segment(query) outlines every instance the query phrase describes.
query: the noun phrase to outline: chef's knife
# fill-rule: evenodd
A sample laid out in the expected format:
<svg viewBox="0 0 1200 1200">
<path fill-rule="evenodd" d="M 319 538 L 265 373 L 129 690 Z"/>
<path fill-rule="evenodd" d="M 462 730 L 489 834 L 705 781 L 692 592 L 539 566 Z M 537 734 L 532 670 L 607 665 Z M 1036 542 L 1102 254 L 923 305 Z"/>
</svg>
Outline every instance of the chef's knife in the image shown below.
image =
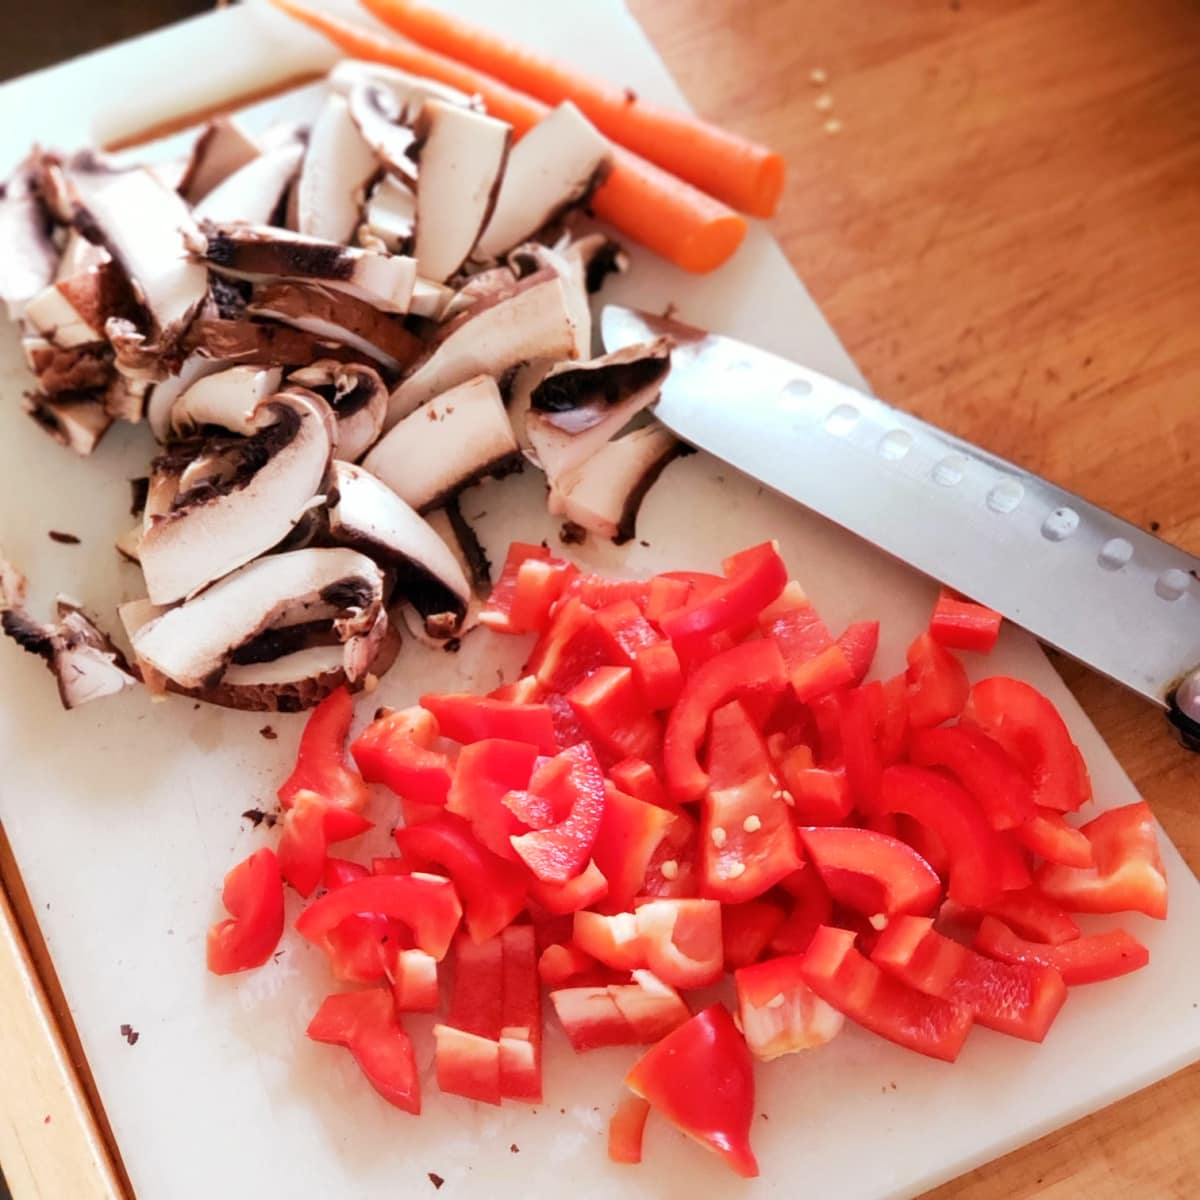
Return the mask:
<svg viewBox="0 0 1200 1200">
<path fill-rule="evenodd" d="M 675 343 L 670 370 L 655 415 L 676 434 L 967 596 L 1002 613 L 1043 640 L 1164 707 L 1187 744 L 1200 749 L 1200 561 L 1048 481 L 840 382 L 745 343 L 632 309 L 609 305 L 602 314 L 603 341 L 609 351 L 666 335 Z"/>
</svg>

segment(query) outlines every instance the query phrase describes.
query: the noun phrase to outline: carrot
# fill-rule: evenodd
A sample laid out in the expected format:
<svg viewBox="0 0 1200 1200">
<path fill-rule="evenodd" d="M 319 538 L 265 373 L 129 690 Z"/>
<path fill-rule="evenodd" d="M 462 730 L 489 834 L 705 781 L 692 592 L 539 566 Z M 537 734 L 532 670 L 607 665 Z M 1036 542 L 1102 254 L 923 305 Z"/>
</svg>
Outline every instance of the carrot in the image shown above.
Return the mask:
<svg viewBox="0 0 1200 1200">
<path fill-rule="evenodd" d="M 612 169 L 591 200 L 592 211 L 623 234 L 688 271 L 700 273 L 716 269 L 734 253 L 746 233 L 746 221 L 728 207 L 623 148 L 615 146 Z M 290 0 L 271 0 L 277 7 L 321 34 L 350 56 L 395 66 L 481 96 L 489 113 L 511 124 L 518 139 L 550 111 L 549 106 L 486 75 L 408 41 L 386 36 Z"/>
<path fill-rule="evenodd" d="M 606 136 L 737 209 L 756 217 L 770 217 L 778 206 L 784 179 L 784 162 L 780 155 L 687 113 L 666 109 L 644 102 L 628 89 L 618 87 L 418 0 L 361 0 L 362 5 L 382 22 L 417 43 L 477 69 L 552 105 L 570 99 Z"/>
</svg>

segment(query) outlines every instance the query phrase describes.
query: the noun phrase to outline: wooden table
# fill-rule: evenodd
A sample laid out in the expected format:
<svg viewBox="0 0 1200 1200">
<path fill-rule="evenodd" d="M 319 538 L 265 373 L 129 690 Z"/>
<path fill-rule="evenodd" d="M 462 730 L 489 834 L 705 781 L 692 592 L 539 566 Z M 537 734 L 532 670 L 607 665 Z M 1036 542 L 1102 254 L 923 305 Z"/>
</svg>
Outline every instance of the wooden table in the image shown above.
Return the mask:
<svg viewBox="0 0 1200 1200">
<path fill-rule="evenodd" d="M 629 0 L 689 97 L 703 113 L 779 147 L 793 166 L 776 232 L 792 262 L 879 393 L 921 415 L 1078 491 L 1192 550 L 1200 551 L 1200 489 L 1191 486 L 1192 457 L 1200 442 L 1200 9 L 1192 0 L 832 0 Z M 1194 1068 L 930 1194 L 927 1200 L 1192 1197 L 1200 1184 L 1200 1068 Z M 1193 868 L 1200 867 L 1200 763 L 1173 744 L 1158 713 L 1076 665 L 1059 664 L 1070 685 Z M 48 1159 L 69 1170 L 53 1177 L 5 1158 L 17 1197 L 112 1195 L 112 1175 L 86 1113 L 74 1102 L 69 1026 L 66 1056 L 28 1054 L 32 1086 L 55 1101 L 62 1135 Z M 27 904 L 12 896 L 58 1016 L 65 1016 Z M 13 891 L 13 866 L 0 843 L 0 871 Z M 18 959 L 19 948 L 0 942 L 0 953 Z M 0 1007 L 6 1031 L 16 1010 Z"/>
</svg>

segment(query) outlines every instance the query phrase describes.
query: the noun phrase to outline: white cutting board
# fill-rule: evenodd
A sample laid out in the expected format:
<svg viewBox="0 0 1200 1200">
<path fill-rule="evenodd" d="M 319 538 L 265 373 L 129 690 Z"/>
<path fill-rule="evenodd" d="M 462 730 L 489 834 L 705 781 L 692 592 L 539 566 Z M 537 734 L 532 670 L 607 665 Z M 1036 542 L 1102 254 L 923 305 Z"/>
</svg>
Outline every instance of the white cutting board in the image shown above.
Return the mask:
<svg viewBox="0 0 1200 1200">
<path fill-rule="evenodd" d="M 605 1156 L 605 1128 L 635 1050 L 573 1055 L 550 1020 L 544 1106 L 489 1109 L 439 1094 L 432 1077 L 429 1019 L 412 1022 L 424 1071 L 425 1115 L 415 1120 L 377 1099 L 342 1051 L 306 1042 L 302 1028 L 331 984 L 318 953 L 289 935 L 280 960 L 243 978 L 215 979 L 203 971 L 204 930 L 220 913 L 217 897 L 223 871 L 272 837 L 238 818 L 243 809 L 271 806 L 303 719 L 224 712 L 177 699 L 155 706 L 139 691 L 66 715 L 42 666 L 7 642 L 0 649 L 0 808 L 134 1186 L 141 1200 L 433 1196 L 432 1171 L 446 1180 L 438 1196 L 509 1199 L 569 1193 L 574 1197 L 908 1197 L 1177 1070 L 1200 1056 L 1200 964 L 1193 935 L 1200 926 L 1200 888 L 1172 846 L 1164 846 L 1173 909 L 1168 922 L 1124 921 L 1152 949 L 1151 967 L 1122 981 L 1076 990 L 1042 1048 L 976 1029 L 955 1067 L 923 1059 L 853 1028 L 823 1049 L 760 1066 L 754 1138 L 763 1178 L 743 1183 L 663 1123 L 651 1119 L 642 1168 L 612 1166 Z M 580 559 L 616 572 L 715 566 L 726 551 L 777 536 L 790 564 L 834 625 L 873 614 L 884 617 L 883 671 L 897 670 L 904 645 L 926 621 L 934 592 L 927 580 L 701 455 L 671 466 L 645 505 L 638 544 L 583 549 Z M 204 102 L 211 87 L 247 87 L 329 61 L 327 50 L 262 8 L 235 7 L 0 88 L 0 164 L 15 161 L 32 138 L 66 147 Z M 16 408 L 25 380 L 9 328 L 0 335 L 0 545 L 31 574 L 40 599 L 60 588 L 76 593 L 111 624 L 114 602 L 138 593 L 137 572 L 118 563 L 110 538 L 129 521 L 126 477 L 143 473 L 149 442 L 143 432 L 116 431 L 92 460 L 82 462 L 46 440 Z M 860 376 L 772 241 L 757 228 L 733 264 L 699 281 L 645 260 L 610 295 L 657 310 L 673 301 L 683 318 L 746 338 L 856 384 Z M 639 28 L 618 3 L 528 1 L 504 6 L 506 26 L 521 39 L 610 72 L 645 95 L 677 104 L 682 99 Z M 1037 683 L 1060 705 L 1086 756 L 1101 806 L 1135 800 L 1133 787 L 1031 639 L 1010 629 L 977 673 L 1010 672 Z M 425 688 L 492 685 L 499 661 L 515 667 L 523 648 L 477 633 L 456 657 L 412 648 L 360 711 L 407 702 Z M 511 536 L 554 538 L 537 478 L 532 475 L 477 489 L 464 503 L 496 555 Z M 374 811 L 384 832 L 395 818 L 393 803 L 380 794 Z M 488 19 L 486 0 L 458 0 L 453 6 Z M 50 528 L 80 535 L 79 547 L 51 543 Z M 126 1022 L 141 1034 L 132 1048 L 119 1031 Z"/>
</svg>

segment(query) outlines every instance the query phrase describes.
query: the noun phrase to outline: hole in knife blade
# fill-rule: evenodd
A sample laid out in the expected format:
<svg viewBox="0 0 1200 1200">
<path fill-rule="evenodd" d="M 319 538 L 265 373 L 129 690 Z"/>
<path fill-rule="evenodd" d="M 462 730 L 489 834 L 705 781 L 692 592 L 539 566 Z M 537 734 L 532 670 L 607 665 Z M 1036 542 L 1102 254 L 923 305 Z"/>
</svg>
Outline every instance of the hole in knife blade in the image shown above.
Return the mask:
<svg viewBox="0 0 1200 1200">
<path fill-rule="evenodd" d="M 1000 479 L 989 491 L 986 498 L 987 506 L 994 512 L 1006 515 L 1014 511 L 1020 504 L 1024 496 L 1024 488 L 1018 481 L 1011 479 Z"/>
<path fill-rule="evenodd" d="M 859 419 L 860 414 L 857 408 L 848 404 L 841 404 L 834 408 L 826 417 L 825 426 L 830 433 L 839 436 L 844 436 L 853 430 Z M 783 391 L 785 399 L 789 394 L 789 390 L 795 384 L 803 384 L 805 381 L 798 380 L 786 386 Z"/>
<path fill-rule="evenodd" d="M 1060 542 L 1071 536 L 1079 526 L 1080 520 L 1079 515 L 1073 509 L 1066 507 L 1061 507 L 1054 510 L 1045 519 L 1041 527 L 1041 534 L 1048 540 L 1054 542 Z"/>
<path fill-rule="evenodd" d="M 936 483 L 945 487 L 953 487 L 962 481 L 967 461 L 963 455 L 951 454 L 944 457 L 935 464 L 932 471 L 933 478 Z"/>
<path fill-rule="evenodd" d="M 1190 578 L 1186 572 L 1177 568 L 1170 568 L 1161 573 L 1155 585 L 1155 591 L 1160 598 L 1169 601 L 1175 601 L 1182 597 L 1188 589 Z"/>
<path fill-rule="evenodd" d="M 1101 549 L 1098 555 L 1098 562 L 1101 567 L 1108 570 L 1118 570 L 1125 566 L 1131 561 L 1133 554 L 1133 546 L 1125 539 L 1118 537 L 1108 540 Z"/>
<path fill-rule="evenodd" d="M 879 455 L 886 460 L 893 461 L 899 461 L 909 452 L 913 441 L 912 435 L 903 429 L 895 429 L 884 435 L 877 448 Z"/>
</svg>

